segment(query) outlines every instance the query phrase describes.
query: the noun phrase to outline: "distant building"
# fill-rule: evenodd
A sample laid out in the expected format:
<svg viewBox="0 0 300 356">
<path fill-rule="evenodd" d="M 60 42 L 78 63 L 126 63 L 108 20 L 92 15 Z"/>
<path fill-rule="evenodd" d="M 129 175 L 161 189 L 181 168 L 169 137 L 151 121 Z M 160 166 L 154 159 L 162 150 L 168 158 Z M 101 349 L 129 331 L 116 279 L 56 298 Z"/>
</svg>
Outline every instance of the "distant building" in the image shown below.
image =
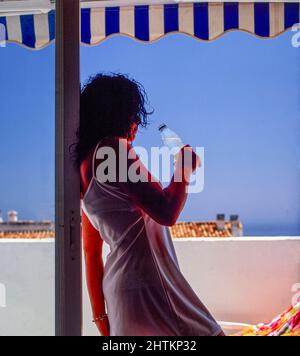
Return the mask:
<svg viewBox="0 0 300 356">
<path fill-rule="evenodd" d="M 231 215 L 230 218 L 231 229 L 232 237 L 239 237 L 243 235 L 243 230 L 241 224 L 239 220 L 239 216 L 237 215 Z"/>
<path fill-rule="evenodd" d="M 207 237 L 218 238 L 241 237 L 243 236 L 243 226 L 239 219 L 239 215 L 231 215 L 229 221 L 226 221 L 224 214 L 218 214 L 215 221 L 193 222 L 180 222 L 169 228 L 172 238 Z M 8 221 L 4 222 L 1 215 L 1 210 L 0 213 L 0 239 L 38 239 L 53 238 L 55 237 L 54 224 L 52 221 L 22 221 L 18 219 L 18 213 L 14 211 L 10 211 L 8 214 Z"/>
<path fill-rule="evenodd" d="M 239 215 L 231 215 L 229 221 L 225 220 L 225 214 L 218 214 L 216 221 L 196 222 L 180 222 L 169 228 L 172 238 L 179 238 L 200 237 L 198 238 L 205 237 L 220 238 L 239 237 L 243 237 L 243 226 L 239 219 Z"/>
<path fill-rule="evenodd" d="M 9 211 L 8 214 L 8 223 L 16 223 L 18 220 L 18 214 L 17 212 L 12 210 L 13 211 Z"/>
<path fill-rule="evenodd" d="M 54 233 L 54 223 L 50 221 L 22 221 L 18 219 L 18 213 L 15 211 L 8 211 L 8 219 L 6 223 L 1 216 L 0 223 L 0 238 L 13 239 L 35 239 L 54 238 L 55 234 Z"/>
</svg>

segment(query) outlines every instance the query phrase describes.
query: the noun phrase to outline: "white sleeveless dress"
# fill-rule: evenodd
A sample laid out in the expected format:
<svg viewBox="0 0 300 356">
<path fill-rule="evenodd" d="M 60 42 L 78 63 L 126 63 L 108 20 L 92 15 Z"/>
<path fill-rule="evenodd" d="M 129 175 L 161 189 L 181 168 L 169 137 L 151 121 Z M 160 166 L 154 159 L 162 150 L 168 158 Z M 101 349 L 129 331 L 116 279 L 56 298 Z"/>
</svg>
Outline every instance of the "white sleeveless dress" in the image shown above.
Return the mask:
<svg viewBox="0 0 300 356">
<path fill-rule="evenodd" d="M 102 238 L 111 248 L 104 269 L 104 275 L 102 285 L 107 308 L 111 336 L 215 336 L 221 333 L 221 329 L 214 319 L 195 293 L 180 271 L 173 243 L 168 230 L 157 223 L 143 211 L 118 187 L 98 181 L 94 174 L 90 185 L 82 201 L 82 208 L 92 224 L 99 232 Z"/>
</svg>

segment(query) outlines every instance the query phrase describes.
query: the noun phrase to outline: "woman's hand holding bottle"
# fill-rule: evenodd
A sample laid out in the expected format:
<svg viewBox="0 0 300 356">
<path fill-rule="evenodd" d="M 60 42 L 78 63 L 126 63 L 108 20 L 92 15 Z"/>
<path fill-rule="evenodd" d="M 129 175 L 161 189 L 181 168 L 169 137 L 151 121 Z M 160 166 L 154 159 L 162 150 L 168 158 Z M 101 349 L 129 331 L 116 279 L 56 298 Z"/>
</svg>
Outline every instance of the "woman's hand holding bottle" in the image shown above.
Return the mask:
<svg viewBox="0 0 300 356">
<path fill-rule="evenodd" d="M 177 177 L 177 182 L 184 175 L 185 182 L 188 182 L 191 175 L 194 172 L 201 166 L 201 161 L 199 156 L 195 153 L 190 145 L 184 145 L 181 139 L 175 132 L 170 129 L 163 123 L 159 128 L 159 129 L 164 145 L 174 152 L 174 158 L 175 174 Z"/>
<path fill-rule="evenodd" d="M 201 167 L 201 161 L 200 157 L 196 154 L 190 145 L 185 145 L 180 151 L 176 160 L 175 165 L 175 174 L 181 174 L 181 176 L 183 171 L 183 176 L 186 181 L 189 182 L 190 177 L 197 169 Z"/>
</svg>

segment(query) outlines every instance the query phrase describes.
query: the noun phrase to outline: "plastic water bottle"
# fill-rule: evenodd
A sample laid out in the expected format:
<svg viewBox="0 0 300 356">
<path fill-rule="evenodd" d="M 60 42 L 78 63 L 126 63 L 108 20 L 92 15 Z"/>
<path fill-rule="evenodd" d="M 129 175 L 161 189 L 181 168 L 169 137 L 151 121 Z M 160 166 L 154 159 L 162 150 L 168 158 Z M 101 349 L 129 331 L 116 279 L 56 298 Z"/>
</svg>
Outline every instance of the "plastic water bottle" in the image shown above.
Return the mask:
<svg viewBox="0 0 300 356">
<path fill-rule="evenodd" d="M 175 157 L 184 146 L 184 144 L 179 136 L 173 131 L 164 124 L 158 127 L 164 144 L 166 146 L 171 150 Z"/>
</svg>

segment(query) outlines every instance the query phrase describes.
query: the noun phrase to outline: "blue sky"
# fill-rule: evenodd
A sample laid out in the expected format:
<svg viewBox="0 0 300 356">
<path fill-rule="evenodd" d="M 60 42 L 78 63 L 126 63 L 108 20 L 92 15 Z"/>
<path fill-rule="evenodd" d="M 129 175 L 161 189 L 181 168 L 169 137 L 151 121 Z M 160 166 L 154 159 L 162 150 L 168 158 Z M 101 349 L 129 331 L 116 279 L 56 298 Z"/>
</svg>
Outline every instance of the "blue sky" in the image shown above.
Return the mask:
<svg viewBox="0 0 300 356">
<path fill-rule="evenodd" d="M 204 43 L 179 35 L 173 35 L 147 46 L 125 37 L 115 37 L 94 48 L 81 47 L 82 80 L 99 71 L 127 73 L 144 84 L 155 113 L 147 130 L 142 130 L 135 144 L 149 147 L 161 144 L 157 129 L 158 123 L 165 122 L 182 136 L 183 140 L 191 145 L 205 147 L 205 188 L 202 193 L 191 196 L 180 220 L 214 220 L 216 213 L 239 214 L 248 235 L 293 235 L 300 234 L 300 105 L 299 84 L 300 74 L 300 50 L 291 46 L 292 33 L 288 32 L 274 40 L 261 40 L 244 33 L 231 33 L 212 43 Z M 39 52 L 28 51 L 15 45 L 9 45 L 4 49 L 0 49 L 0 95 L 1 99 L 0 140 L 0 207 L 6 215 L 8 209 L 16 209 L 22 218 L 42 219 L 54 216 L 54 46 Z"/>
</svg>

